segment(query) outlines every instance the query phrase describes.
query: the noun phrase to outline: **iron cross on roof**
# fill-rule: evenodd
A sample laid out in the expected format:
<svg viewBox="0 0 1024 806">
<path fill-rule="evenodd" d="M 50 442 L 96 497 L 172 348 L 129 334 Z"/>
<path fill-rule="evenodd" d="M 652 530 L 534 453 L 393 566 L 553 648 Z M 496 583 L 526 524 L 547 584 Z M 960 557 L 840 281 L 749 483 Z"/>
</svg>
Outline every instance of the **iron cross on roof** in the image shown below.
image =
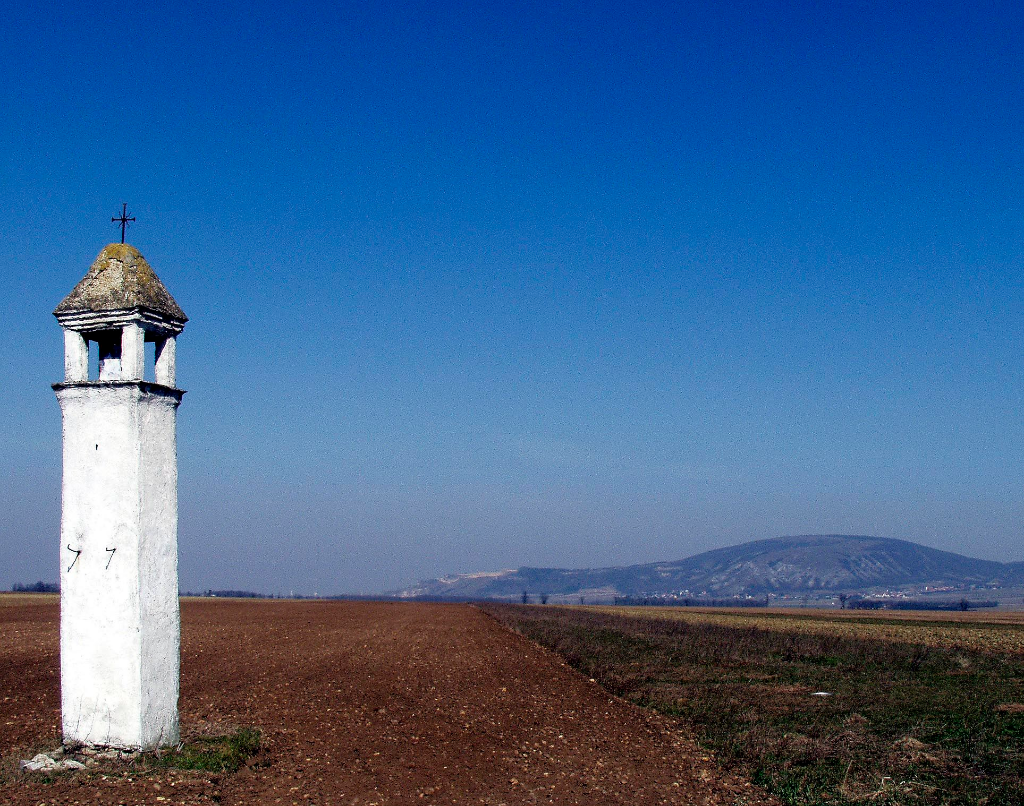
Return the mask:
<svg viewBox="0 0 1024 806">
<path fill-rule="evenodd" d="M 125 236 L 126 228 L 129 222 L 135 222 L 135 216 L 129 217 L 126 212 L 126 203 L 123 203 L 122 213 L 120 217 L 112 217 L 111 221 L 120 223 L 122 231 L 121 244 L 125 243 Z"/>
</svg>

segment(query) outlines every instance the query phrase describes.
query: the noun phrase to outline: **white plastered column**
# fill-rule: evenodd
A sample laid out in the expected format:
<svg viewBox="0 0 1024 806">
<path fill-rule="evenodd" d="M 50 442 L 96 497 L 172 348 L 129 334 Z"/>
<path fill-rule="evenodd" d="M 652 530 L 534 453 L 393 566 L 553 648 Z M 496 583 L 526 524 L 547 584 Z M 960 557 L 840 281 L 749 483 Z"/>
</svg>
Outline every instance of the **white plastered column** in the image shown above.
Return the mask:
<svg viewBox="0 0 1024 806">
<path fill-rule="evenodd" d="M 175 387 L 176 377 L 176 337 L 169 336 L 156 342 L 155 357 L 155 379 L 156 383 L 171 387 Z"/>
<path fill-rule="evenodd" d="M 63 328 L 65 350 L 64 355 L 65 383 L 88 381 L 88 343 L 81 332 Z"/>
<path fill-rule="evenodd" d="M 123 326 L 121 340 L 121 379 L 126 380 L 144 380 L 145 358 L 145 348 L 144 344 L 145 332 L 137 323 L 130 323 Z"/>
</svg>

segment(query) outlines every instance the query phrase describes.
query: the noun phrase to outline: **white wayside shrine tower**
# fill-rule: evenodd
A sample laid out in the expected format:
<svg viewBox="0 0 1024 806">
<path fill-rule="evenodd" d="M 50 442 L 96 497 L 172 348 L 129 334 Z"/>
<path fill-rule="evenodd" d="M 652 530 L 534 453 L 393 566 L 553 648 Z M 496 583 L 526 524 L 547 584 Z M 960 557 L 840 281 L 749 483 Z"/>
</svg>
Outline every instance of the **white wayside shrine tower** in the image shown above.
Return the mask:
<svg viewBox="0 0 1024 806">
<path fill-rule="evenodd" d="M 63 472 L 60 562 L 61 614 L 61 700 L 64 743 L 147 749 L 178 742 L 178 712 L 180 628 L 177 569 L 177 488 L 176 411 L 184 393 L 175 387 L 175 340 L 188 319 L 136 248 L 120 243 L 105 247 L 84 278 L 53 312 L 64 331 L 65 381 L 54 386 L 63 416 Z M 154 366 L 148 368 L 146 342 L 154 342 Z M 90 363 L 89 342 L 97 344 L 96 359 Z"/>
</svg>

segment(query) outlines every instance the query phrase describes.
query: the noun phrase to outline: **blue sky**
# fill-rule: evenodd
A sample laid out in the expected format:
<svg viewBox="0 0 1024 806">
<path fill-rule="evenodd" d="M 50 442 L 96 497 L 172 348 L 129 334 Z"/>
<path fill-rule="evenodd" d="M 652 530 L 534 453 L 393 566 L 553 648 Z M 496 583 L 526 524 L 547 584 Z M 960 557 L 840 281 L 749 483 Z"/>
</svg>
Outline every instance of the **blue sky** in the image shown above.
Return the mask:
<svg viewBox="0 0 1024 806">
<path fill-rule="evenodd" d="M 191 318 L 179 344 L 180 549 L 181 586 L 331 593 L 388 590 L 430 575 L 528 565 L 594 566 L 680 558 L 713 547 L 784 534 L 843 532 L 900 537 L 985 558 L 1021 560 L 1024 218 L 1024 11 L 1018 3 L 557 3 L 309 3 L 296 8 L 255 1 L 247 4 L 29 4 L 8 9 L 0 39 L 0 182 L 4 274 L 0 451 L 0 586 L 57 577 L 61 418 L 49 385 L 62 375 L 60 330 L 50 313 L 107 243 L 120 237 L 109 221 L 124 200 L 138 220 L 128 233 Z"/>
</svg>

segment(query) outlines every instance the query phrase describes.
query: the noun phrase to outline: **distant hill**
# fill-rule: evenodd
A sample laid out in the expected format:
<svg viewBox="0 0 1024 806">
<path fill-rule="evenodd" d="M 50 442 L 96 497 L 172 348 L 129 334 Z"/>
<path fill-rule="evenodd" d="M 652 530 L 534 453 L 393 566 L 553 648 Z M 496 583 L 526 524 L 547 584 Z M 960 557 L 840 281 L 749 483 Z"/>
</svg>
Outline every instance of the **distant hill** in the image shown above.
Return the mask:
<svg viewBox="0 0 1024 806">
<path fill-rule="evenodd" d="M 470 599 L 475 598 L 513 598 L 525 591 L 535 594 L 643 597 L 672 595 L 722 597 L 862 591 L 925 585 L 948 586 L 997 584 L 1003 586 L 1024 584 L 1024 562 L 1006 563 L 976 559 L 896 539 L 845 535 L 811 535 L 765 539 L 707 552 L 678 561 L 595 569 L 522 568 L 497 572 L 452 575 L 425 581 L 397 593 L 402 598 Z"/>
</svg>

